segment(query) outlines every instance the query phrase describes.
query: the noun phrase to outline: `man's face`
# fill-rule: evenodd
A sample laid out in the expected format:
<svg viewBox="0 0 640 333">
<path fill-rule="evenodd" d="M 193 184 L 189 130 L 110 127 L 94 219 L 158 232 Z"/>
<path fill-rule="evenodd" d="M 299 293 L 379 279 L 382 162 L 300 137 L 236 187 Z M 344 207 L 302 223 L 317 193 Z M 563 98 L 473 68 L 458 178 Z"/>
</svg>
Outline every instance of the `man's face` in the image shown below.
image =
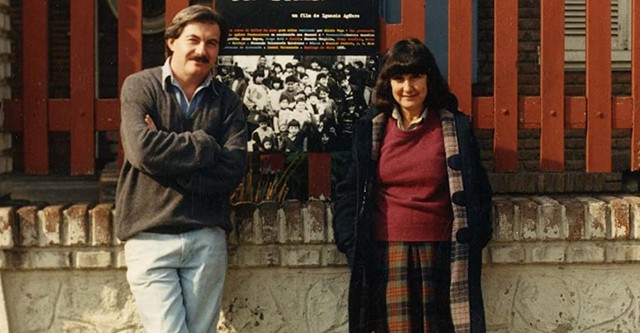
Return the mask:
<svg viewBox="0 0 640 333">
<path fill-rule="evenodd" d="M 168 47 L 173 53 L 170 64 L 173 72 L 178 79 L 183 81 L 194 80 L 201 81 L 215 65 L 219 50 L 220 36 L 220 27 L 216 24 L 196 22 L 191 22 L 186 25 L 178 38 L 168 38 L 167 43 Z"/>
<path fill-rule="evenodd" d="M 258 63 L 260 64 L 258 65 L 262 67 L 266 66 L 267 61 L 266 57 L 260 57 Z"/>
</svg>

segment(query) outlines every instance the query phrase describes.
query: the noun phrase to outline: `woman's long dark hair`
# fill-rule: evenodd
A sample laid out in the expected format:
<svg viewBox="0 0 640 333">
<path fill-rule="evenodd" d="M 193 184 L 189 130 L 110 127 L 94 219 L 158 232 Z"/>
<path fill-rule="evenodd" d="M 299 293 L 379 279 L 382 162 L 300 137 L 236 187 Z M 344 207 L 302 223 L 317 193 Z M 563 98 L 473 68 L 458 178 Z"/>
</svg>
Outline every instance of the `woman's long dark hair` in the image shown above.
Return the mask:
<svg viewBox="0 0 640 333">
<path fill-rule="evenodd" d="M 392 94 L 390 80 L 394 77 L 406 74 L 427 74 L 427 86 L 428 90 L 425 102 L 425 106 L 431 110 L 439 110 L 447 105 L 450 98 L 449 88 L 438 68 L 433 55 L 427 47 L 418 39 L 412 38 L 398 41 L 386 52 L 382 59 L 382 65 L 376 81 L 376 95 L 375 104 L 382 112 L 391 112 L 397 104 Z"/>
</svg>

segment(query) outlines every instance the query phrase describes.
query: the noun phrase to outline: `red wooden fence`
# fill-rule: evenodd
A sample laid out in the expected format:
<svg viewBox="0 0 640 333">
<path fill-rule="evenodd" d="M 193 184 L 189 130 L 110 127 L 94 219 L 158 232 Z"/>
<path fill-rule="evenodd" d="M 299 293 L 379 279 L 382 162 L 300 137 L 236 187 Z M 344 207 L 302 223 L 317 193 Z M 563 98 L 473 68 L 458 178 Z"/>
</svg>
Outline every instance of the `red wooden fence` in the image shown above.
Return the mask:
<svg viewBox="0 0 640 333">
<path fill-rule="evenodd" d="M 86 14 L 95 12 L 95 1 L 71 0 L 70 7 L 70 61 L 73 65 L 70 69 L 70 94 L 71 126 L 71 160 L 70 164 L 74 174 L 93 174 L 95 170 L 94 160 L 95 152 L 95 131 L 94 127 L 95 119 L 95 68 L 95 49 L 86 45 L 94 45 L 96 21 L 95 16 Z"/>
<path fill-rule="evenodd" d="M 496 172 L 517 172 L 518 129 L 540 129 L 540 168 L 544 171 L 562 171 L 564 167 L 564 129 L 586 128 L 586 172 L 611 172 L 611 129 L 632 129 L 631 169 L 640 170 L 640 46 L 640 1 L 634 0 L 632 10 L 632 96 L 612 97 L 611 89 L 610 16 L 598 14 L 610 12 L 609 1 L 587 0 L 586 97 L 564 97 L 564 1 L 541 0 L 540 96 L 518 96 L 518 1 L 495 1 L 494 8 L 494 97 L 472 97 L 471 92 L 472 64 L 471 48 L 472 20 L 472 3 L 465 0 L 449 0 L 449 80 L 452 91 L 459 97 L 461 111 L 471 115 L 477 128 L 494 130 L 494 167 Z M 95 12 L 95 1 L 71 0 L 71 46 L 70 99 L 48 99 L 48 43 L 47 0 L 23 1 L 23 95 L 21 99 L 5 101 L 5 131 L 23 132 L 25 174 L 47 174 L 49 170 L 47 139 L 50 131 L 67 131 L 71 133 L 71 173 L 75 175 L 94 174 L 95 131 L 117 131 L 119 122 L 119 104 L 117 99 L 96 99 L 94 89 L 94 46 L 95 16 L 86 14 Z M 142 0 L 120 1 L 118 30 L 119 65 L 118 78 L 120 85 L 126 76 L 142 68 Z M 385 50 L 396 40 L 406 37 L 425 38 L 425 1 L 401 0 L 401 24 L 381 24 L 381 50 Z M 309 154 L 309 192 L 311 196 L 330 195 L 330 156 L 326 154 Z M 167 22 L 180 9 L 189 4 L 188 0 L 166 1 Z"/>
<path fill-rule="evenodd" d="M 564 1 L 550 0 L 541 0 L 541 7 L 541 80 L 540 84 L 541 96 L 541 130 L 540 161 L 542 170 L 557 171 L 563 170 L 564 154 L 564 100 L 564 75 L 556 75 L 564 71 L 564 33 L 558 33 L 558 31 L 564 32 Z"/>
<path fill-rule="evenodd" d="M 611 87 L 611 43 L 608 42 L 611 35 L 611 15 L 602 15 L 602 13 L 611 13 L 611 5 L 610 1 L 594 0 L 586 0 L 586 18 L 587 22 L 586 29 L 586 87 L 587 109 L 587 130 L 586 147 L 587 171 L 606 172 L 611 170 Z"/>
<path fill-rule="evenodd" d="M 48 170 L 48 119 L 50 115 L 48 111 L 48 63 L 47 32 L 48 20 L 47 1 L 38 2 L 34 1 L 26 1 L 23 5 L 23 26 L 28 29 L 23 30 L 23 79 L 25 83 L 23 91 L 24 111 L 24 139 L 25 173 L 46 174 Z M 13 110 L 7 110 L 7 116 L 12 116 L 17 113 Z"/>
</svg>

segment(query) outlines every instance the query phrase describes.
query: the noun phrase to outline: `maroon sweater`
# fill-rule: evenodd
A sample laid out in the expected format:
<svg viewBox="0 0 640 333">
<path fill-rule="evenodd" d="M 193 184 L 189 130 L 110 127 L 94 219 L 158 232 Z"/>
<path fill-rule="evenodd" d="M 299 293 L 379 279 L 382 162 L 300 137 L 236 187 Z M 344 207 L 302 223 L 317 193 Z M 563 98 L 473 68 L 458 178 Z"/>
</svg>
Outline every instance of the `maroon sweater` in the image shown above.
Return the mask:
<svg viewBox="0 0 640 333">
<path fill-rule="evenodd" d="M 442 128 L 437 115 L 430 113 L 422 124 L 410 131 L 403 131 L 398 128 L 395 119 L 389 117 L 380 153 L 378 172 L 378 181 L 374 195 L 376 204 L 374 209 L 375 239 L 382 241 L 450 241 L 453 215 L 450 200 Z"/>
</svg>

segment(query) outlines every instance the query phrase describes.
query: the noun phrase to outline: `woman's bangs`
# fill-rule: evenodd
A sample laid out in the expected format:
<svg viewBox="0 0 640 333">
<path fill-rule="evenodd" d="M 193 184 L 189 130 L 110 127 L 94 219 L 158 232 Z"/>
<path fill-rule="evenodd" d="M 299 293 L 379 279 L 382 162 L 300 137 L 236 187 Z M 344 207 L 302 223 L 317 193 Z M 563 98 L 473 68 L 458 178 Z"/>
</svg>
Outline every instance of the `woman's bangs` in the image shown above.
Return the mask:
<svg viewBox="0 0 640 333">
<path fill-rule="evenodd" d="M 408 55 L 404 57 L 399 57 L 388 67 L 387 74 L 388 78 L 390 78 L 407 74 L 427 74 L 428 70 L 428 67 L 424 59 Z"/>
</svg>

